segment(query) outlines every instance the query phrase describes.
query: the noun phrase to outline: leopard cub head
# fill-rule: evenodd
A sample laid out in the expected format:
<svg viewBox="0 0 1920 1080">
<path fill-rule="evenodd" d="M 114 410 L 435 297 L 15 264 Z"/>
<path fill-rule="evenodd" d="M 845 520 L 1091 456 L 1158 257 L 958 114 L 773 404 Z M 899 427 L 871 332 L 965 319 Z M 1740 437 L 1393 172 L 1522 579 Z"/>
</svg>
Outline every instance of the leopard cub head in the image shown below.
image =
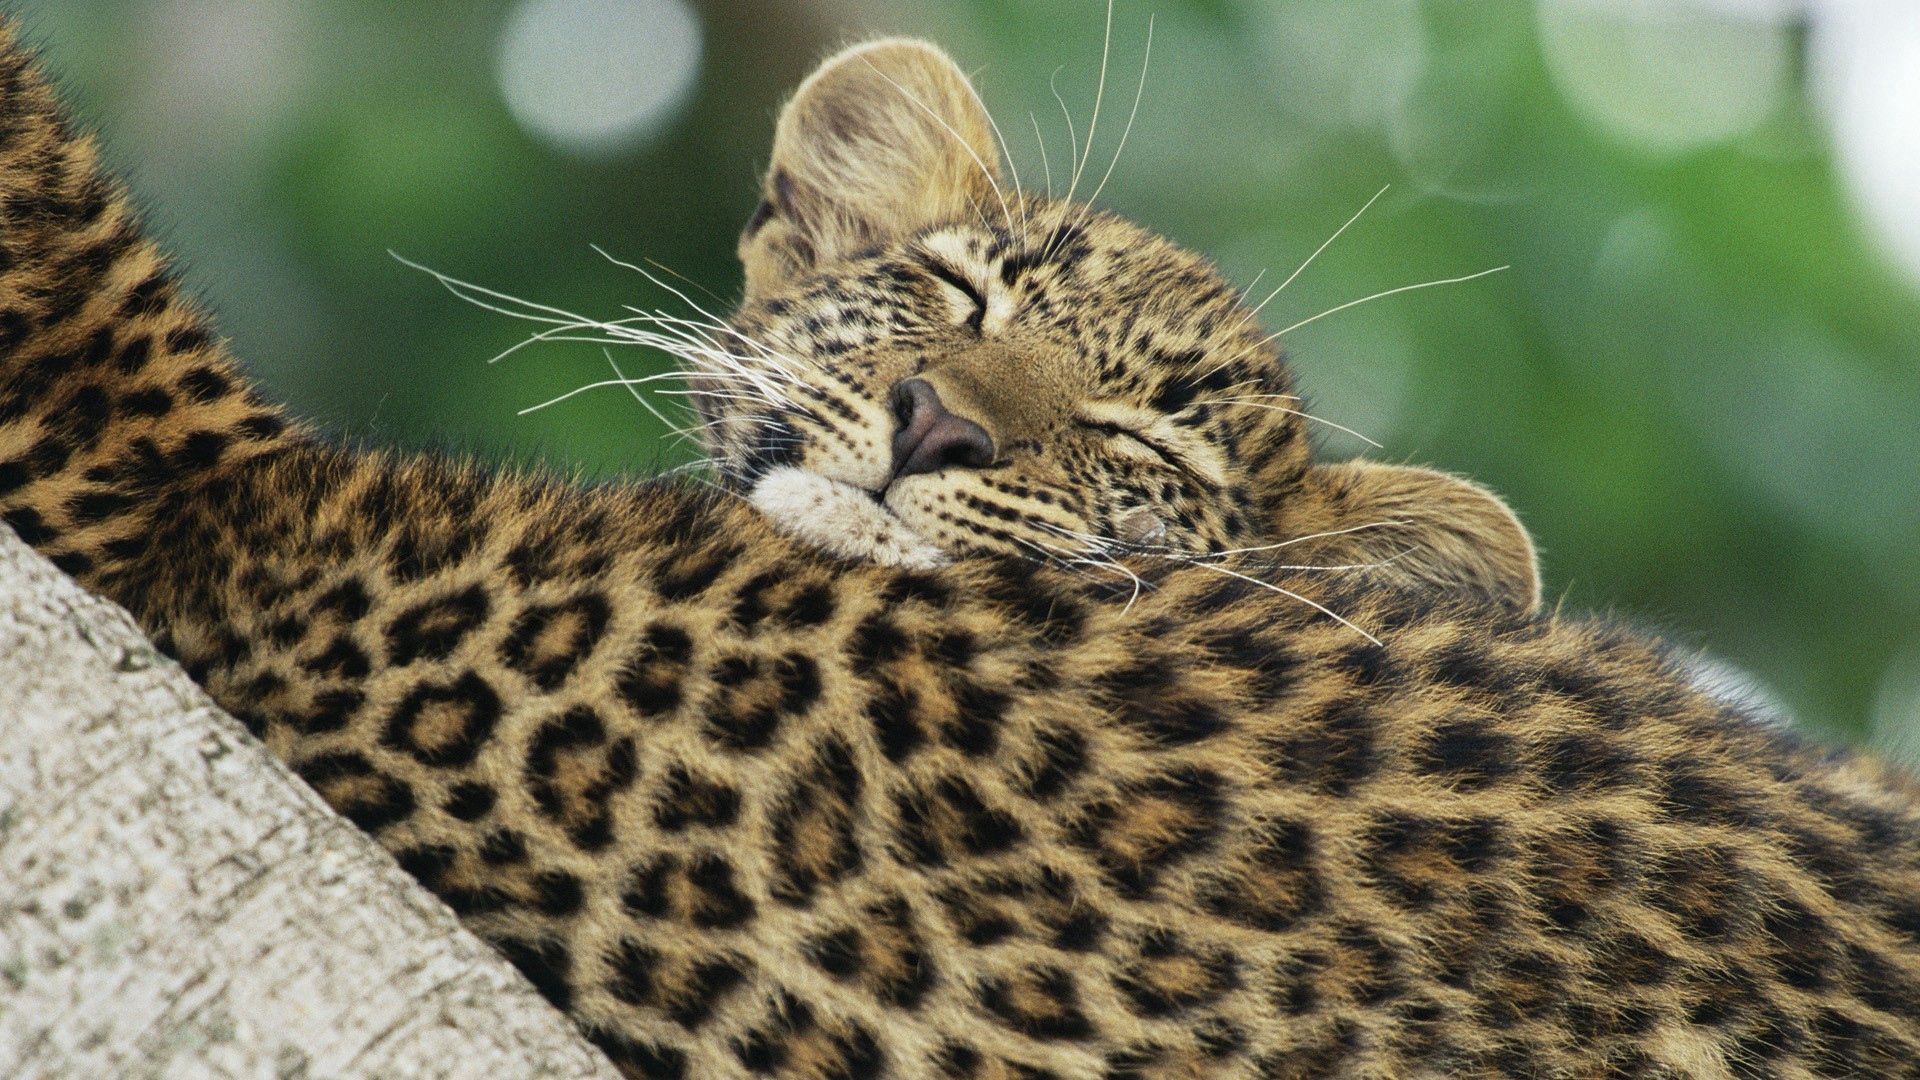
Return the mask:
<svg viewBox="0 0 1920 1080">
<path fill-rule="evenodd" d="M 968 79 L 942 51 L 922 42 L 882 39 L 832 57 L 802 84 L 780 115 L 762 201 L 739 240 L 747 287 L 725 348 L 712 350 L 695 386 L 709 449 L 723 474 L 782 530 L 845 557 L 913 567 L 984 555 L 1070 560 L 1089 552 L 1218 553 L 1324 533 L 1316 558 L 1394 557 L 1390 572 L 1424 581 L 1475 585 L 1531 607 L 1539 594 L 1532 545 L 1512 513 L 1482 488 L 1427 470 L 1358 463 L 1316 465 L 1286 364 L 1238 293 L 1208 261 L 1126 221 L 1082 203 L 1014 189 L 1002 175 L 993 124 Z"/>
</svg>

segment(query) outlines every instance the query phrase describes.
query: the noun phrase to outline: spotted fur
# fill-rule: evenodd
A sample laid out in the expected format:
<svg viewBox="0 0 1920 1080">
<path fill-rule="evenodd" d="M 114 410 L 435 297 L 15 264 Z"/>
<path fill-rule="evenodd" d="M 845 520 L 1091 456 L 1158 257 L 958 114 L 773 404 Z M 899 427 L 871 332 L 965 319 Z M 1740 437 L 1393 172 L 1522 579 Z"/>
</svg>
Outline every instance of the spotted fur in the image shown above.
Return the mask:
<svg viewBox="0 0 1920 1080">
<path fill-rule="evenodd" d="M 1129 605 L 1113 582 L 1026 559 L 984 555 L 925 572 L 837 559 L 785 534 L 741 499 L 655 482 L 588 488 L 425 459 L 333 449 L 259 399 L 187 298 L 19 48 L 0 48 L 0 516 L 88 586 L 119 601 L 232 712 L 510 959 L 634 1077 L 1882 1077 L 1920 1075 L 1920 824 L 1908 783 L 1869 762 L 1812 748 L 1704 693 L 1656 641 L 1462 587 L 1263 571 L 1374 631 L 1378 645 L 1251 580 L 1161 560 L 1137 564 L 1150 587 Z M 840 272 L 818 261 L 790 285 L 754 289 L 742 324 L 778 334 L 769 304 L 847 303 L 820 284 Z M 1140 319 L 1164 349 L 1201 332 L 1208 276 L 1179 332 L 1143 297 Z M 1308 473 L 1316 515 L 1367 500 L 1363 481 Z M 1264 497 L 1191 510 L 1197 536 Z M 905 255 L 832 253 L 857 278 Z M 1141 257 L 1158 265 L 1199 265 L 1144 240 Z M 1094 250 L 1117 224 L 1093 217 L 1081 242 Z"/>
</svg>

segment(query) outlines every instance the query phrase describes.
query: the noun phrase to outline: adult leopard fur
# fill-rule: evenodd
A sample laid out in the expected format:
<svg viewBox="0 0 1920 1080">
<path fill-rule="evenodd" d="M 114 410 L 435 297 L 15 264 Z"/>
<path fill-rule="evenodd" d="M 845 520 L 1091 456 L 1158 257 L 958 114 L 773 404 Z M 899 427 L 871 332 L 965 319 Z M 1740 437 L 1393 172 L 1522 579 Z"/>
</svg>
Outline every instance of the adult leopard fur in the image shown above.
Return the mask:
<svg viewBox="0 0 1920 1080">
<path fill-rule="evenodd" d="M 591 487 L 329 446 L 259 396 L 192 305 L 20 47 L 0 46 L 0 516 L 84 584 L 120 602 L 220 701 L 510 958 L 631 1075 L 653 1077 L 1753 1077 L 1920 1076 L 1920 819 L 1907 782 L 1864 760 L 1807 746 L 1698 690 L 1663 646 L 1606 623 L 1539 614 L 1509 527 L 1428 516 L 1439 556 L 1395 581 L 1138 562 L 1150 587 L 1129 604 L 1112 582 L 1021 558 L 942 547 L 952 565 L 924 571 L 837 559 L 778 531 L 745 500 L 657 482 Z M 770 188 L 769 210 L 744 242 L 750 287 L 742 325 L 833 372 L 889 365 L 903 306 L 859 311 L 919 236 L 951 233 L 982 267 L 1031 262 L 1015 280 L 1069 280 L 1040 264 L 1068 249 L 1126 301 L 1050 312 L 1119 353 L 1237 347 L 1218 317 L 1235 309 L 1202 265 L 1103 215 L 1038 251 L 978 223 L 977 178 L 947 159 L 928 198 L 821 176 L 855 147 L 952 147 L 889 95 L 897 83 L 969 139 L 959 73 L 926 46 L 894 44 L 817 76 L 782 120 L 782 140 L 830 139 Z M 1171 456 L 1239 442 L 1243 496 L 1188 510 L 1192 544 L 1300 534 L 1372 519 L 1395 474 L 1312 467 L 1292 419 L 1221 422 Z M 753 483 L 781 467 L 859 488 L 823 456 L 787 460 L 723 422 L 716 448 Z M 1366 626 L 1379 643 L 1260 586 L 1262 576 Z M 888 505 L 918 539 L 943 539 L 936 486 L 925 514 Z M 958 371 L 935 386 L 949 408 L 994 409 Z M 1022 196 L 1035 221 L 1078 220 L 1082 212 Z M 1096 533 L 1123 520 L 1091 503 L 1070 511 Z M 1000 454 L 1024 420 L 978 422 Z M 961 306 L 914 272 L 900 291 Z M 923 477 L 980 467 L 961 453 Z"/>
</svg>

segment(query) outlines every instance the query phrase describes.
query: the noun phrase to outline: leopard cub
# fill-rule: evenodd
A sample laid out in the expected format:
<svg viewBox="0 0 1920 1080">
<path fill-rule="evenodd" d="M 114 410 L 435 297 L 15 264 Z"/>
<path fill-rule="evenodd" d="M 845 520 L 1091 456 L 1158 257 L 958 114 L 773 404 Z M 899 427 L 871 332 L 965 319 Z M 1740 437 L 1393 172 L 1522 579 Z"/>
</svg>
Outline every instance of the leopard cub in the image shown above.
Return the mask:
<svg viewBox="0 0 1920 1080">
<path fill-rule="evenodd" d="M 983 111 L 959 68 L 930 45 L 880 41 L 827 61 L 781 114 L 764 203 L 741 239 L 748 288 L 726 348 L 695 373 L 726 492 L 655 480 L 587 487 L 427 456 L 405 457 L 333 446 L 261 396 L 192 303 L 4 23 L 0 32 L 0 519 L 79 581 L 119 603 L 230 712 L 516 965 L 630 1076 L 659 1078 L 1736 1077 L 1920 1077 L 1920 810 L 1910 781 L 1875 763 L 1805 743 L 1699 687 L 1682 656 L 1611 622 L 1539 611 L 1532 545 L 1505 506 L 1477 487 L 1424 469 L 1312 461 L 1282 361 L 1206 263 L 1110 215 L 1001 184 Z M 1333 561 L 1383 564 L 1368 575 L 1301 570 Z"/>
</svg>

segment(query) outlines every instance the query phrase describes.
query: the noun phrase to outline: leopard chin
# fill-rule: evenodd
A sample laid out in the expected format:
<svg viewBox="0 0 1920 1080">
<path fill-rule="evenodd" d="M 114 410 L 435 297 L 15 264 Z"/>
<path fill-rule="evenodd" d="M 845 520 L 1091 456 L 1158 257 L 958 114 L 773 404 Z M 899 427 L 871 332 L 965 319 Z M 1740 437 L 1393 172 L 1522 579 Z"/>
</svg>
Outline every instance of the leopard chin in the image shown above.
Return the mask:
<svg viewBox="0 0 1920 1080">
<path fill-rule="evenodd" d="M 847 559 L 912 569 L 927 569 L 947 564 L 953 557 L 925 538 L 880 502 L 868 490 L 797 467 L 783 466 L 768 470 L 751 488 L 747 500 L 782 532 L 812 546 Z"/>
</svg>

